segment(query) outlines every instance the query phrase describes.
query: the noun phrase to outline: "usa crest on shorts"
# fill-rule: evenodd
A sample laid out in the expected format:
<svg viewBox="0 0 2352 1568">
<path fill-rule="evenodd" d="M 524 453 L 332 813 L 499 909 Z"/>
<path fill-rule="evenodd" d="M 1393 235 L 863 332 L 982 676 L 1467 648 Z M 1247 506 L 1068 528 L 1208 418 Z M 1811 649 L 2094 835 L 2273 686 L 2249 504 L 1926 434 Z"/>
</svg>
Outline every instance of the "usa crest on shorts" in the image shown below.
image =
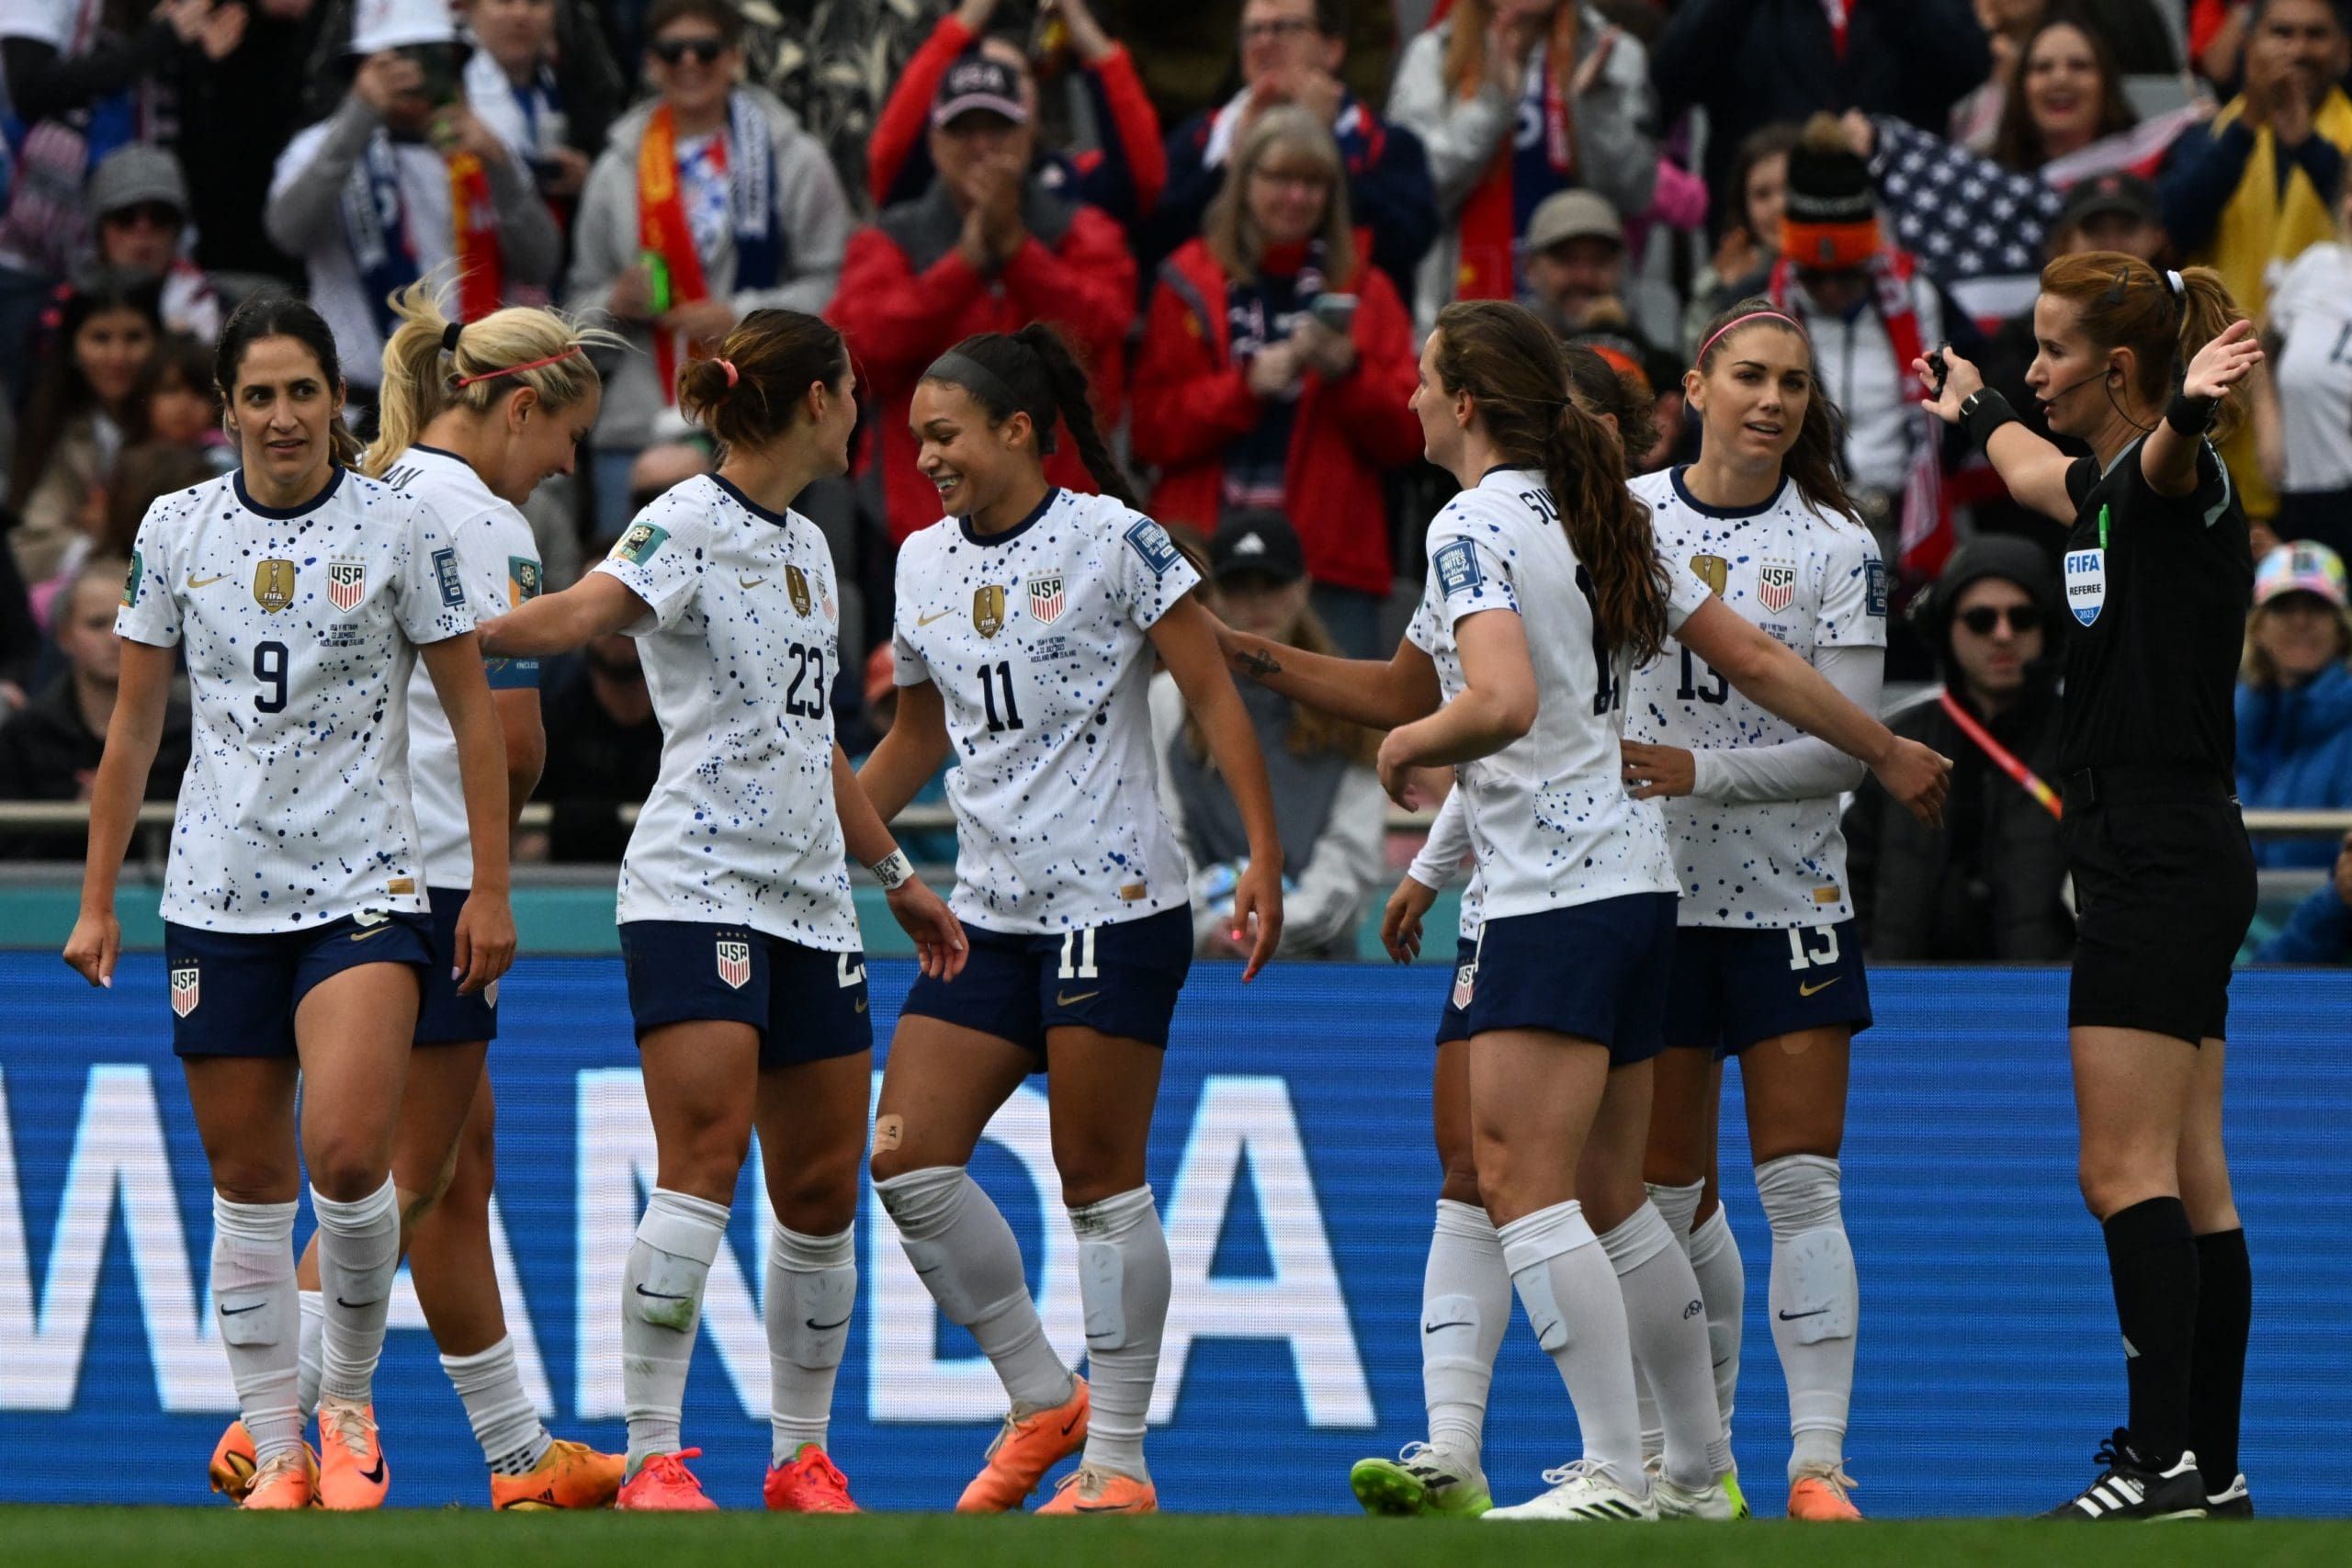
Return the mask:
<svg viewBox="0 0 2352 1568">
<path fill-rule="evenodd" d="M 732 988 L 741 989 L 751 978 L 751 946 L 747 940 L 720 938 L 716 942 L 717 971 L 720 978 Z"/>
<path fill-rule="evenodd" d="M 363 562 L 348 560 L 330 560 L 327 570 L 329 600 L 337 610 L 347 614 L 358 607 L 366 596 L 366 569 Z"/>
<path fill-rule="evenodd" d="M 1040 626 L 1051 625 L 1062 615 L 1066 604 L 1063 576 L 1059 572 L 1033 577 L 1028 583 L 1028 601 L 1030 615 Z"/>
<path fill-rule="evenodd" d="M 195 1010 L 199 1001 L 200 969 L 192 963 L 172 968 L 170 976 L 170 997 L 172 1009 L 176 1016 L 186 1018 Z"/>
<path fill-rule="evenodd" d="M 1457 966 L 1452 990 L 1452 1005 L 1458 1010 L 1467 1009 L 1474 996 L 1477 962 L 1474 962 Z"/>
</svg>

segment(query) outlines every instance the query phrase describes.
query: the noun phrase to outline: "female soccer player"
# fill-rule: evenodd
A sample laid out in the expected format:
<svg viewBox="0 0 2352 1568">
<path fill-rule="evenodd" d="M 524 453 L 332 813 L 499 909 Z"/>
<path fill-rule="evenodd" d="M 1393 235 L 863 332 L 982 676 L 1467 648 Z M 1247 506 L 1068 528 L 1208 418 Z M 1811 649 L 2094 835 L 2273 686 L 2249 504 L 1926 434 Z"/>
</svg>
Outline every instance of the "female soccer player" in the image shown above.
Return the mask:
<svg viewBox="0 0 2352 1568">
<path fill-rule="evenodd" d="M 2028 431 L 1972 365 L 1944 351 L 1950 373 L 1931 408 L 1981 442 L 2013 497 L 2066 527 L 2064 595 L 2077 626 L 2068 642 L 2062 750 L 2065 835 L 2079 917 L 2068 1012 L 2084 1196 L 2103 1226 L 2127 1360 L 2129 1420 L 2098 1452 L 2102 1476 L 2053 1516 L 2113 1520 L 2252 1513 L 2237 1455 L 2240 1401 L 2251 1310 L 2250 1269 L 2221 1135 L 2229 970 L 2256 908 L 2255 863 L 2233 794 L 2233 681 L 2254 570 L 2247 525 L 2231 478 L 2205 434 L 2261 356 L 2250 325 L 2214 271 L 2160 272 L 2119 253 L 2089 253 L 2045 267 L 2034 314 L 2039 353 L 2028 375 L 2055 433 L 2086 441 L 2094 455 L 2075 460 Z"/>
<path fill-rule="evenodd" d="M 212 1278 L 216 1313 L 256 1465 L 243 1507 L 373 1507 L 382 1501 L 387 1471 L 368 1401 L 399 1253 L 399 1205 L 391 1168 L 420 995 L 418 969 L 450 963 L 469 997 L 490 987 L 512 962 L 515 938 L 507 899 L 501 742 L 456 549 L 418 502 L 346 470 L 355 448 L 340 420 L 345 388 L 331 333 L 311 308 L 284 295 L 262 295 L 242 306 L 223 331 L 215 367 L 242 466 L 228 476 L 157 502 L 141 525 L 117 626 L 124 641 L 120 695 L 95 785 L 83 907 L 64 957 L 93 984 L 110 985 L 121 940 L 113 905 L 119 868 L 160 732 L 178 649 L 185 649 L 197 728 L 193 759 L 182 787 L 163 905 L 175 1034 L 215 1185 Z M 435 959 L 407 761 L 407 681 L 420 653 L 453 733 L 475 878 L 444 957 Z M 322 1457 L 311 1455 L 297 1399 L 298 1319 L 292 1234 L 302 1165 L 308 1164 L 325 1301 L 318 1410 Z"/>
<path fill-rule="evenodd" d="M 455 926 L 471 883 L 471 866 L 448 721 L 427 680 L 411 677 L 412 774 L 432 921 L 433 964 L 427 968 L 412 1059 L 393 1166 L 413 1278 L 443 1361 L 485 1453 L 493 1507 L 599 1507 L 610 1503 L 620 1483 L 620 1459 L 549 1437 L 522 1386 L 492 1267 L 487 1218 L 493 1179 L 493 1101 L 486 1072 L 487 1043 L 497 1034 L 496 991 L 460 996 L 447 973 Z M 396 325 L 383 353 L 379 439 L 362 456 L 361 471 L 419 501 L 453 548 L 470 606 L 481 617 L 500 614 L 540 591 L 537 544 L 517 507 L 546 477 L 571 471 L 574 449 L 596 419 L 602 385 L 584 351 L 609 334 L 580 331 L 547 310 L 511 308 L 462 325 L 446 320 L 428 286 L 418 284 L 389 302 Z M 508 822 L 532 791 L 545 750 L 534 660 L 497 660 L 487 671 L 504 744 Z M 306 1412 L 316 1402 L 322 1314 L 315 1233 L 298 1267 L 301 1314 L 301 1404 Z M 251 1472 L 251 1448 L 241 1425 L 232 1425 L 213 1457 L 214 1487 L 235 1496 Z"/>
<path fill-rule="evenodd" d="M 1872 1016 L 1846 875 L 1839 796 L 1863 782 L 1862 766 L 1746 698 L 1689 648 L 1671 641 L 1634 675 L 1623 754 L 1626 783 L 1635 798 L 1661 798 L 1681 887 L 1665 1051 L 1658 1059 L 1645 1174 L 1654 1198 L 1697 1271 L 1707 1305 L 1719 1405 L 1727 1429 L 1736 1377 L 1745 1276 L 1713 1185 L 1723 1057 L 1739 1058 L 1758 1192 L 1772 1229 L 1771 1331 L 1788 1382 L 1792 1434 L 1788 1514 L 1799 1519 L 1857 1519 L 1841 1449 L 1853 1379 L 1858 1294 L 1853 1256 L 1842 1223 L 1838 1168 L 1851 1038 Z M 1709 324 L 1685 391 L 1702 423 L 1702 452 L 1692 466 L 1636 479 L 1632 490 L 1650 506 L 1660 555 L 1705 580 L 1724 604 L 1794 650 L 1861 710 L 1876 712 L 1886 642 L 1887 581 L 1874 541 L 1848 502 L 1837 471 L 1837 416 L 1815 378 L 1811 342 L 1793 320 L 1762 299 L 1741 301 Z"/>
<path fill-rule="evenodd" d="M 1709 1469 L 1709 1434 L 1719 1434 L 1702 1322 L 1680 1313 L 1699 1294 L 1688 1264 L 1642 1188 L 1640 1165 L 1650 1113 L 1648 1060 L 1661 1048 L 1676 888 L 1659 814 L 1632 800 L 1622 781 L 1618 717 L 1626 664 L 1653 655 L 1675 634 L 1769 708 L 1871 761 L 1892 794 L 1933 817 L 1949 764 L 1854 707 L 1792 653 L 1710 599 L 1703 583 L 1657 556 L 1646 510 L 1625 491 L 1621 448 L 1573 400 L 1559 345 L 1518 306 L 1475 301 L 1448 307 L 1425 347 L 1415 400 L 1428 455 L 1465 487 L 1431 526 L 1430 586 L 1407 641 L 1387 664 L 1316 658 L 1232 633 L 1222 638 L 1237 668 L 1299 701 L 1392 731 L 1379 762 L 1391 794 L 1407 795 L 1407 769 L 1453 763 L 1465 790 L 1484 896 L 1484 922 L 1471 972 L 1457 981 L 1468 1029 L 1467 1100 L 1477 1186 L 1501 1261 L 1576 1403 L 1587 1457 L 1547 1474 L 1554 1490 L 1492 1518 L 1653 1519 L 1666 1513 L 1727 1518 L 1734 1504 Z M 1664 1474 L 1655 1493 L 1643 1466 L 1627 1297 L 1669 1426 Z M 1465 1262 L 1468 1313 L 1508 1316 L 1489 1253 Z M 1522 615 L 1541 611 L 1545 636 L 1530 639 Z M 1573 951 L 1585 959 L 1564 973 L 1557 954 Z"/>
<path fill-rule="evenodd" d="M 1182 689 L 1242 816 L 1250 856 L 1235 895 L 1236 942 L 1254 942 L 1245 980 L 1272 955 L 1280 936 L 1282 854 L 1267 775 L 1246 710 L 1219 660 L 1214 619 L 1191 592 L 1200 579 L 1156 522 L 1139 513 L 1093 423 L 1085 375 L 1051 328 L 971 336 L 930 366 L 910 403 L 921 468 L 948 515 L 908 539 L 898 559 L 895 642 L 899 715 L 860 775 L 883 817 L 896 816 L 954 747 L 950 795 L 959 824 L 955 908 L 971 944 L 970 964 L 953 987 L 927 976 L 909 994 L 885 1069 L 872 1158 L 876 1191 L 944 1314 L 970 1329 L 1003 1381 L 1012 1409 L 958 1511 L 1017 1510 L 1050 1466 L 1083 1445 L 1082 1463 L 1042 1511 L 1147 1513 L 1158 1506 L 1141 1449 L 1171 1283 L 1166 1243 L 1145 1173 L 1146 1147 L 1172 1013 L 1193 953 L 1185 861 L 1157 800 L 1148 691 L 1155 651 Z M 1056 1163 L 1078 1238 L 1092 1390 L 1046 1339 L 1007 1222 L 965 1170 L 987 1121 L 1027 1076 L 1046 1070 Z M 1062 425 L 1104 495 L 1057 490 L 1042 470 Z"/>
<path fill-rule="evenodd" d="M 792 310 L 763 310 L 733 330 L 717 358 L 693 360 L 679 373 L 679 406 L 725 445 L 718 473 L 680 484 L 644 510 L 600 566 L 572 588 L 518 605 L 484 632 L 492 657 L 544 657 L 616 632 L 637 637 L 664 740 L 661 771 L 622 861 L 617 914 L 644 1079 L 659 1151 L 657 1179 L 620 1282 L 629 1473 L 616 1502 L 624 1509 L 711 1509 L 679 1438 L 681 1409 L 702 1297 L 755 1124 L 775 1219 L 764 1297 L 772 1370 L 772 1463 L 763 1491 L 770 1509 L 853 1513 L 845 1479 L 824 1452 L 830 1405 L 856 1292 L 853 1233 L 871 1076 L 867 984 L 844 862 L 845 847 L 888 887 L 892 913 L 916 941 L 924 973 L 944 981 L 962 966 L 962 935 L 945 905 L 914 878 L 835 743 L 830 695 L 839 661 L 837 584 L 823 536 L 788 505 L 812 480 L 844 473 L 856 417 L 854 372 L 841 334 L 820 319 Z"/>
</svg>

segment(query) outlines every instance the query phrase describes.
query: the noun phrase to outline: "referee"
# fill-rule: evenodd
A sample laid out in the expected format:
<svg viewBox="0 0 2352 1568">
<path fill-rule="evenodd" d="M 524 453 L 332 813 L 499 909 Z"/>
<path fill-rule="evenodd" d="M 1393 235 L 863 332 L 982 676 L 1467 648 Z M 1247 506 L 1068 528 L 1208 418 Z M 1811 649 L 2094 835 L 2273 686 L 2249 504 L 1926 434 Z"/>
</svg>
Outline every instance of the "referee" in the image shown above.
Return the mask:
<svg viewBox="0 0 2352 1568">
<path fill-rule="evenodd" d="M 2240 1397 L 2251 1307 L 2250 1270 L 2222 1143 L 2222 1105 L 2228 977 L 2256 907 L 2255 866 L 2233 790 L 2233 684 L 2253 574 L 2246 519 L 2208 433 L 2261 356 L 2250 326 L 2214 271 L 2162 272 L 2120 253 L 2062 257 L 2043 271 L 2033 319 L 2039 351 L 2028 375 L 2053 433 L 2086 442 L 2095 456 L 2075 460 L 2030 431 L 1974 367 L 1948 351 L 1916 368 L 1940 390 L 1930 407 L 1981 444 L 2016 501 L 2066 525 L 2064 598 L 2077 626 L 2069 641 L 2061 743 L 2064 840 L 2080 914 L 2068 1009 L 2084 1195 L 2103 1227 L 2127 1361 L 2130 1419 L 2098 1453 L 2105 1473 L 2051 1516 L 2088 1520 L 2249 1516 L 2253 1510 L 2237 1459 Z"/>
</svg>

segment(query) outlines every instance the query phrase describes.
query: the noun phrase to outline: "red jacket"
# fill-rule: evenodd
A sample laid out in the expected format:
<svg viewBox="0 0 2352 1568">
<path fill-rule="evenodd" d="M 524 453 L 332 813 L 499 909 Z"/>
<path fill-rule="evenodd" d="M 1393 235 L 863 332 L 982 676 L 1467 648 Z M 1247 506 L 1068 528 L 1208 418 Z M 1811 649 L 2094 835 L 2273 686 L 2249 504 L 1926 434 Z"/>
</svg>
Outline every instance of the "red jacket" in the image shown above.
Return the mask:
<svg viewBox="0 0 2352 1568">
<path fill-rule="evenodd" d="M 912 391 L 931 362 L 968 334 L 1013 331 L 1038 320 L 1061 327 L 1090 373 L 1098 421 L 1106 434 L 1115 426 L 1122 403 L 1124 339 L 1135 316 L 1136 266 L 1120 227 L 1097 210 L 1083 206 L 1060 208 L 1061 232 L 1049 245 L 1036 222 L 1023 246 L 993 278 L 972 268 L 953 243 L 959 224 L 941 190 L 894 209 L 852 237 L 829 318 L 843 333 L 882 428 L 868 460 L 881 462 L 891 537 L 898 542 L 941 518 L 936 491 L 916 470 L 918 446 L 908 424 Z M 1094 491 L 1065 429 L 1045 468 L 1049 480 L 1065 487 Z M 917 257 L 931 250 L 944 253 L 919 269 Z"/>
<path fill-rule="evenodd" d="M 1334 381 L 1308 372 L 1297 406 L 1286 466 L 1284 509 L 1300 538 L 1310 577 L 1319 582 L 1385 595 L 1394 579 L 1383 473 L 1418 457 L 1422 446 L 1419 421 L 1407 405 L 1419 376 L 1412 330 L 1405 309 L 1385 272 L 1361 265 L 1348 288 L 1359 297 L 1351 333 L 1360 358 L 1356 369 Z M 1154 291 L 1133 381 L 1132 442 L 1136 455 L 1163 470 L 1149 510 L 1156 518 L 1213 532 L 1222 507 L 1225 448 L 1260 418 L 1260 399 L 1247 386 L 1245 367 L 1229 357 L 1227 275 L 1198 238 L 1171 255 Z"/>
</svg>

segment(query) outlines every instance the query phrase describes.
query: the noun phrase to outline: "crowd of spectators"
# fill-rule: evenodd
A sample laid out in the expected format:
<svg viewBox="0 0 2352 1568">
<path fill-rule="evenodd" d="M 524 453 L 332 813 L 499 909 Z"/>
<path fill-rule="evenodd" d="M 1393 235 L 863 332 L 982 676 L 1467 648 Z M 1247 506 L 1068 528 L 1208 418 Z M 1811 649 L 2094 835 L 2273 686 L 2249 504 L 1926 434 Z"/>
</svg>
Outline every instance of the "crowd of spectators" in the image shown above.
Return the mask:
<svg viewBox="0 0 2352 1568">
<path fill-rule="evenodd" d="M 550 587 L 575 577 L 647 498 L 711 460 L 673 405 L 674 368 L 766 305 L 825 312 L 850 340 L 865 409 L 854 474 L 803 499 L 840 558 L 846 670 L 834 700 L 849 739 L 884 729 L 892 554 L 938 507 L 915 468 L 904 413 L 922 367 L 965 334 L 1050 320 L 1072 341 L 1155 515 L 1208 553 L 1211 598 L 1268 635 L 1364 656 L 1391 647 L 1417 590 L 1421 530 L 1443 495 L 1405 404 L 1429 324 L 1455 298 L 1513 298 L 1651 386 L 1663 434 L 1645 468 L 1690 456 L 1679 380 L 1700 322 L 1734 298 L 1761 293 L 1806 323 L 1842 423 L 1842 467 L 1899 585 L 1890 676 L 1925 694 L 1899 722 L 1961 761 L 1949 832 L 1928 837 L 1866 790 L 1850 815 L 1858 903 L 1882 957 L 2052 958 L 2070 940 L 2051 814 L 1971 737 L 1982 731 L 2032 767 L 2052 749 L 2065 618 L 2053 591 L 2055 544 L 1918 404 L 1911 359 L 1950 339 L 2026 412 L 2035 275 L 2051 257 L 2099 248 L 2220 269 L 2271 351 L 2250 420 L 2226 450 L 2267 559 L 2248 626 L 2240 783 L 2248 804 L 2352 807 L 2352 639 L 2341 553 L 2352 548 L 2352 23 L 2339 0 L 8 0 L 0 21 L 0 798 L 71 799 L 82 793 L 112 695 L 98 592 L 150 502 L 225 466 L 209 349 L 227 309 L 263 288 L 304 288 L 334 328 L 365 427 L 392 291 L 431 277 L 468 317 L 508 302 L 556 303 L 621 331 L 590 450 L 530 506 Z M 1387 873 L 1363 739 L 1272 705 L 1252 709 L 1279 779 L 1299 952 L 1352 953 L 1355 920 Z M 642 795 L 659 740 L 632 645 L 615 637 L 548 676 L 549 825 L 524 852 L 609 861 L 624 840 L 611 807 Z M 1204 876 L 1205 911 L 1234 852 L 1228 807 L 1174 712 L 1163 716 L 1167 793 Z M 2334 841 L 2274 848 L 2272 864 L 2328 866 Z M 71 836 L 15 835 L 0 854 L 72 852 Z M 1055 477 L 1081 481 L 1065 440 Z"/>
</svg>

